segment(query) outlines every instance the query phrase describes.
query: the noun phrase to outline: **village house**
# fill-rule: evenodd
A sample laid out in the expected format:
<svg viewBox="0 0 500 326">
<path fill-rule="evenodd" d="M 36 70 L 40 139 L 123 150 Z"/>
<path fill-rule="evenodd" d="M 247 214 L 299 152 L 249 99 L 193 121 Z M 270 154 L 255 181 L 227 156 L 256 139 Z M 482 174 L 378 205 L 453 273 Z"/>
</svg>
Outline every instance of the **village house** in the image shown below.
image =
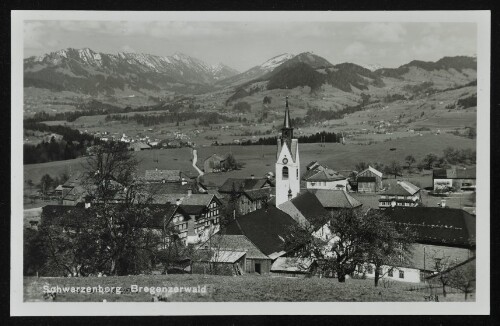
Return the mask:
<svg viewBox="0 0 500 326">
<path fill-rule="evenodd" d="M 346 177 L 336 171 L 321 165 L 315 161 L 310 163 L 306 167 L 306 171 L 302 178 L 306 183 L 306 189 L 348 189 L 348 181 Z"/>
<path fill-rule="evenodd" d="M 151 146 L 150 146 L 144 142 L 132 142 L 134 143 L 130 143 L 129 146 L 130 150 L 137 151 L 147 150 L 151 149 Z"/>
<path fill-rule="evenodd" d="M 154 170 L 146 170 L 145 172 L 144 181 L 151 183 L 187 183 L 186 178 L 180 170 L 160 170 L 156 169 Z"/>
<path fill-rule="evenodd" d="M 182 209 L 190 218 L 187 225 L 188 231 L 186 242 L 187 244 L 194 243 L 198 243 L 207 239 L 218 231 L 220 226 L 220 222 L 222 203 L 214 194 L 195 194 L 189 189 L 187 193 L 167 194 L 158 194 L 152 195 L 152 203 L 159 204 L 164 204 L 168 203 L 180 206 Z"/>
<path fill-rule="evenodd" d="M 384 209 L 390 207 L 415 207 L 421 205 L 421 197 L 420 188 L 407 181 L 399 181 L 399 179 L 395 185 L 390 186 L 388 190 L 379 196 L 379 208 Z"/>
<path fill-rule="evenodd" d="M 417 207 L 413 208 L 398 207 L 389 208 L 384 211 L 392 222 L 404 226 L 410 227 L 417 233 L 408 258 L 401 257 L 399 264 L 392 266 L 382 266 L 381 271 L 382 278 L 398 281 L 415 283 L 424 282 L 426 278 L 440 271 L 456 265 L 475 257 L 476 237 L 476 221 L 475 217 L 460 209 L 429 207 Z M 357 273 L 364 274 L 368 277 L 374 277 L 374 265 L 367 264 L 363 266 L 358 266 Z"/>
<path fill-rule="evenodd" d="M 434 191 L 447 191 L 451 190 L 458 191 L 475 191 L 476 183 L 476 171 L 475 167 L 470 169 L 464 168 L 455 167 L 448 169 L 433 169 L 433 187 Z"/>
<path fill-rule="evenodd" d="M 288 257 L 278 257 L 273 263 L 271 267 L 271 275 L 274 276 L 289 277 L 300 278 L 311 277 L 315 275 L 318 265 L 314 259 L 310 258 Z"/>
<path fill-rule="evenodd" d="M 219 172 L 223 171 L 225 158 L 219 155 L 214 153 L 204 161 L 203 165 L 205 174 L 206 173 L 210 173 Z"/>
<path fill-rule="evenodd" d="M 237 202 L 236 206 L 239 214 L 243 215 L 254 211 L 263 207 L 271 198 L 274 185 L 268 178 L 256 178 L 253 177 L 249 178 L 228 178 L 218 190 L 226 199 L 233 195 L 237 196 Z"/>
<path fill-rule="evenodd" d="M 370 166 L 368 168 L 360 172 L 356 175 L 356 179 L 358 192 L 365 193 L 374 193 L 378 192 L 382 190 L 382 181 L 383 173 Z"/>
<path fill-rule="evenodd" d="M 267 267 L 271 264 L 271 259 L 259 250 L 259 248 L 255 245 L 244 235 L 235 235 L 221 234 L 217 233 L 211 237 L 208 241 L 199 246 L 199 250 L 208 252 L 201 260 L 202 266 L 211 263 L 212 265 L 219 264 L 230 264 L 234 266 L 228 267 L 221 266 L 221 269 L 233 271 L 232 275 L 239 275 L 251 273 L 263 274 L 268 273 Z M 195 267 L 196 263 L 193 263 L 193 270 L 196 271 Z M 210 266 L 213 270 L 215 266 Z"/>
</svg>

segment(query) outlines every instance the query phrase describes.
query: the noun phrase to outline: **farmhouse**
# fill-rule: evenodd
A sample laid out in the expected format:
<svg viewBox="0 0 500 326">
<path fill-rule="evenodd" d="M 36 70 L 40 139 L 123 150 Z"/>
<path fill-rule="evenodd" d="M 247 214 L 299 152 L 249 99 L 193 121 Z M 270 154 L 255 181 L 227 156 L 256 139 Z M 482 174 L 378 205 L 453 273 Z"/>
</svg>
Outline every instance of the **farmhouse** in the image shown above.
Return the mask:
<svg viewBox="0 0 500 326">
<path fill-rule="evenodd" d="M 321 165 L 315 161 L 310 163 L 306 167 L 306 171 L 302 178 L 306 183 L 307 189 L 347 189 L 348 185 L 348 181 L 346 177 L 336 171 Z"/>
<path fill-rule="evenodd" d="M 235 235 L 221 234 L 217 233 L 198 248 L 212 252 L 211 257 L 217 256 L 220 251 L 236 253 L 244 253 L 243 259 L 239 273 L 234 274 L 239 275 L 246 273 L 251 273 L 266 274 L 270 272 L 270 267 L 273 260 L 260 251 L 258 247 L 251 242 L 245 235 Z"/>
<path fill-rule="evenodd" d="M 151 146 L 143 142 L 133 142 L 135 143 L 130 143 L 129 148 L 134 151 L 139 151 L 151 149 Z"/>
<path fill-rule="evenodd" d="M 160 170 L 156 169 L 154 170 L 146 170 L 144 179 L 146 182 L 159 183 L 173 182 L 180 183 L 183 181 L 183 175 L 180 170 Z"/>
<path fill-rule="evenodd" d="M 284 257 L 278 257 L 273 263 L 271 267 L 271 272 L 272 276 L 295 277 L 301 278 L 313 276 L 315 272 L 318 265 L 314 259 L 310 258 Z"/>
<path fill-rule="evenodd" d="M 384 277 L 392 280 L 417 283 L 422 282 L 429 276 L 437 272 L 465 261 L 475 256 L 476 236 L 475 217 L 460 209 L 429 207 L 421 207 L 409 208 L 397 207 L 385 209 L 385 212 L 391 221 L 400 225 L 412 227 L 416 233 L 415 242 L 412 246 L 410 255 L 407 259 L 401 258 L 400 263 L 395 266 L 383 266 L 381 272 Z M 364 273 L 368 277 L 374 277 L 373 265 L 358 266 L 358 273 Z"/>
<path fill-rule="evenodd" d="M 239 214 L 243 215 L 254 211 L 261 208 L 271 199 L 273 183 L 267 178 L 255 178 L 246 178 L 242 179 L 230 178 L 225 181 L 223 185 L 219 188 L 219 192 L 227 197 L 237 195 L 237 207 Z"/>
<path fill-rule="evenodd" d="M 421 205 L 421 199 L 420 188 L 414 185 L 407 181 L 397 181 L 397 183 L 391 187 L 384 193 L 379 196 L 379 208 L 384 209 L 384 208 L 400 206 L 403 207 L 415 207 Z"/>
<path fill-rule="evenodd" d="M 186 243 L 197 243 L 201 241 L 204 241 L 219 230 L 220 217 L 222 205 L 221 201 L 214 194 L 193 194 L 191 191 L 186 194 L 158 194 L 152 196 L 152 202 L 156 204 L 166 204 L 168 203 L 180 206 L 185 213 L 190 217 L 187 227 L 188 231 Z"/>
<path fill-rule="evenodd" d="M 376 193 L 382 189 L 382 178 L 383 174 L 379 171 L 370 166 L 364 170 L 357 174 L 356 179 L 358 192 L 367 193 Z"/>
<path fill-rule="evenodd" d="M 297 225 L 296 221 L 286 213 L 275 207 L 270 206 L 266 209 L 263 208 L 242 216 L 237 217 L 228 224 L 225 229 L 226 234 L 231 235 L 245 235 L 260 251 L 273 260 L 286 254 L 285 247 L 285 239 L 289 234 L 291 228 Z"/>
<path fill-rule="evenodd" d="M 463 191 L 475 191 L 476 183 L 476 168 L 470 168 L 472 169 L 454 167 L 449 169 L 433 169 L 433 185 L 434 191 L 450 190 Z"/>
<path fill-rule="evenodd" d="M 204 167 L 204 172 L 207 173 L 219 172 L 223 170 L 224 164 L 225 159 L 217 154 L 214 153 L 204 161 L 203 165 Z"/>
<path fill-rule="evenodd" d="M 87 227 L 95 227 L 95 225 L 90 224 L 95 217 L 96 211 L 91 210 L 80 204 L 75 206 L 53 205 L 47 205 L 42 209 L 40 225 L 58 227 L 63 232 L 72 232 Z M 171 236 L 171 230 L 167 229 L 168 224 L 173 220 L 175 230 L 182 239 L 186 238 L 186 232 L 181 222 L 189 219 L 189 217 L 182 209 L 175 205 L 168 204 L 160 205 L 156 205 L 152 204 L 147 206 L 148 214 L 141 223 L 141 227 L 155 230 L 157 234 L 161 235 L 162 242 L 158 249 L 165 249 Z"/>
</svg>

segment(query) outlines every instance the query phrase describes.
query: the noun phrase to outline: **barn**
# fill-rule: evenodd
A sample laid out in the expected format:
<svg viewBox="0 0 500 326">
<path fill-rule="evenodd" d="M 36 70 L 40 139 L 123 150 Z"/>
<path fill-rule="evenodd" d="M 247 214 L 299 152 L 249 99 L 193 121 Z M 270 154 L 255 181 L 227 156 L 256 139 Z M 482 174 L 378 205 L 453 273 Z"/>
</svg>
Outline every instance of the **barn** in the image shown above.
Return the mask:
<svg viewBox="0 0 500 326">
<path fill-rule="evenodd" d="M 313 276 L 318 266 L 315 260 L 311 258 L 284 257 L 283 257 L 278 257 L 273 263 L 271 269 L 271 275 L 274 276 L 291 277 L 302 278 L 309 277 Z"/>
<path fill-rule="evenodd" d="M 203 164 L 205 173 L 221 172 L 223 168 L 225 159 L 219 155 L 217 154 L 212 154 L 211 156 L 206 159 L 205 160 Z"/>
<path fill-rule="evenodd" d="M 368 168 L 358 173 L 356 177 L 356 180 L 358 188 L 358 192 L 367 193 L 376 193 L 382 189 L 382 180 L 383 174 L 379 171 L 370 166 Z"/>
</svg>

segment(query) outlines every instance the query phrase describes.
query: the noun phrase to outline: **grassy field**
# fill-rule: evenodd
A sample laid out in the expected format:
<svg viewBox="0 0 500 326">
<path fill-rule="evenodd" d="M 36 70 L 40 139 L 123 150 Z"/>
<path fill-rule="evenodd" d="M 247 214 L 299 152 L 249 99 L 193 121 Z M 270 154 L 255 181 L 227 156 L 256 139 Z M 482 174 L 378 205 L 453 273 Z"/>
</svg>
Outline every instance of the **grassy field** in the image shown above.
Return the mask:
<svg viewBox="0 0 500 326">
<path fill-rule="evenodd" d="M 348 144 L 344 145 L 335 143 L 323 144 L 299 144 L 300 151 L 301 171 L 305 172 L 305 167 L 311 160 L 316 160 L 336 170 L 352 170 L 358 162 L 379 162 L 387 164 L 394 160 L 404 163 L 404 158 L 411 153 L 419 162 L 427 153 L 434 153 L 440 156 L 444 148 L 451 146 L 459 149 L 468 148 L 475 149 L 475 140 L 465 138 L 447 134 L 436 135 L 432 134 L 426 135 L 394 139 L 384 142 L 367 145 Z M 236 145 L 232 146 L 215 146 L 198 148 L 198 166 L 202 167 L 203 160 L 214 153 L 225 155 L 227 152 L 232 152 L 238 162 L 243 164 L 242 169 L 225 173 L 211 174 L 205 175 L 205 182 L 220 186 L 228 177 L 249 177 L 253 173 L 256 177 L 263 176 L 270 171 L 274 172 L 275 168 L 276 146 L 243 146 Z M 196 172 L 191 165 L 191 148 L 181 148 L 179 149 L 165 149 L 136 152 L 139 162 L 138 173 L 143 173 L 147 169 L 179 169 L 196 176 Z M 54 177 L 58 176 L 64 173 L 72 174 L 85 168 L 85 158 L 78 159 L 26 165 L 24 167 L 24 180 L 30 179 L 37 184 L 43 175 L 47 173 Z M 422 188 L 430 185 L 426 183 L 421 183 Z M 389 148 L 397 148 L 390 152 Z M 154 161 L 158 158 L 158 163 Z"/>
<path fill-rule="evenodd" d="M 422 291 L 408 291 L 410 285 L 406 283 L 392 282 L 389 288 L 380 287 L 374 287 L 373 280 L 349 279 L 344 283 L 339 283 L 337 279 L 317 278 L 302 279 L 252 275 L 237 276 L 239 277 L 189 274 L 183 275 L 135 276 L 95 278 L 46 278 L 24 277 L 24 301 L 43 301 L 43 285 L 51 287 L 62 286 L 88 287 L 103 286 L 129 288 L 133 285 L 149 287 L 199 286 L 207 288 L 206 294 L 182 293 L 173 294 L 169 297 L 169 301 L 247 302 L 270 301 L 288 302 L 299 301 L 321 302 L 352 301 L 370 302 L 377 301 L 423 301 L 426 294 Z M 152 298 L 151 293 L 99 294 L 67 293 L 57 295 L 56 301 L 98 301 L 107 300 L 108 302 L 119 301 L 150 302 Z"/>
</svg>

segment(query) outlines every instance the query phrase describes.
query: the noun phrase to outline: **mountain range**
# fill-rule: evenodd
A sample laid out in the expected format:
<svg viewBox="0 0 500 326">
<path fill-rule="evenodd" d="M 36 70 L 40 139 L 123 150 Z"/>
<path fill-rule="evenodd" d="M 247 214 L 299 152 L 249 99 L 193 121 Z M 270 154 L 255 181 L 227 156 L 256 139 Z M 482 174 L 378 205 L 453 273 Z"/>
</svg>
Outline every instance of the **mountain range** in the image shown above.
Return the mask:
<svg viewBox="0 0 500 326">
<path fill-rule="evenodd" d="M 371 87 L 384 88 L 388 79 L 403 80 L 410 82 L 417 82 L 435 78 L 444 81 L 446 87 L 475 80 L 476 58 L 460 56 L 443 58 L 435 62 L 427 62 L 415 60 L 396 68 L 383 68 L 378 65 L 343 63 L 334 65 L 327 60 L 310 52 L 301 53 L 297 55 L 285 53 L 274 57 L 242 73 L 221 63 L 217 65 L 209 65 L 198 59 L 179 53 L 169 56 L 160 56 L 138 53 L 123 53 L 111 54 L 99 53 L 87 48 L 83 49 L 69 48 L 37 57 L 32 57 L 24 59 L 24 86 L 59 91 L 68 91 L 89 95 L 113 95 L 117 90 L 153 94 L 163 91 L 171 91 L 196 94 L 230 88 L 237 90 L 259 82 L 265 82 L 267 90 L 275 89 L 294 88 L 298 86 L 309 86 L 313 91 L 326 83 L 345 92 L 351 92 L 355 89 L 366 90 Z"/>
</svg>

